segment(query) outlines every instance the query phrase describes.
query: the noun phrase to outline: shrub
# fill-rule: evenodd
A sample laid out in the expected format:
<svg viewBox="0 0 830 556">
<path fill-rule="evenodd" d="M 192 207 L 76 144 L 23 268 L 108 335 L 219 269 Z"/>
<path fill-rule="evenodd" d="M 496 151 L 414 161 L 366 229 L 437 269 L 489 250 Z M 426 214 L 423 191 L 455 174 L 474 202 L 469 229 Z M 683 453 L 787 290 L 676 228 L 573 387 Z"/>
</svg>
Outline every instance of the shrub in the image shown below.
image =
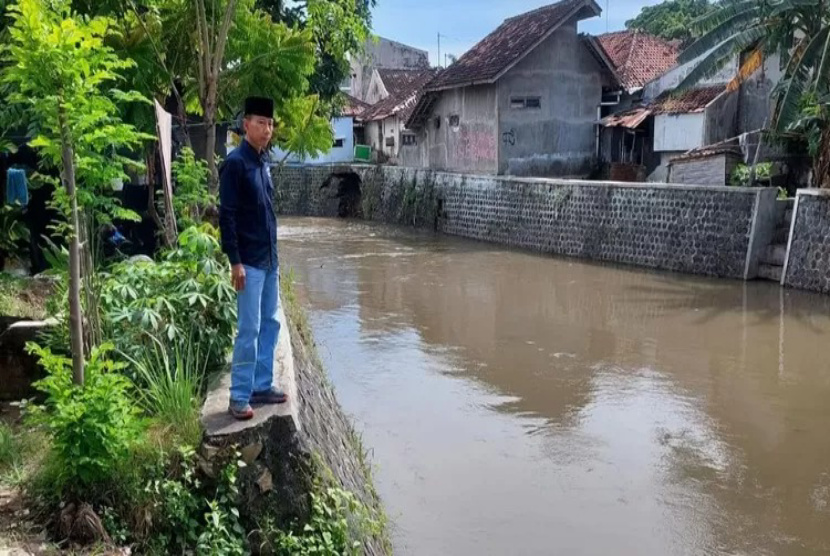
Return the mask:
<svg viewBox="0 0 830 556">
<path fill-rule="evenodd" d="M 199 416 L 202 399 L 202 390 L 208 364 L 207 356 L 210 350 L 202 351 L 202 346 L 195 340 L 196 332 L 191 329 L 186 337 L 173 339 L 171 347 L 167 347 L 158 337 L 149 335 L 150 342 L 137 358 L 124 354 L 129 361 L 140 387 L 138 393 L 141 406 L 165 428 L 171 430 L 184 445 L 196 446 L 200 440 L 202 431 Z"/>
<path fill-rule="evenodd" d="M 81 499 L 93 496 L 97 489 L 111 481 L 121 460 L 125 459 L 141 434 L 144 424 L 130 396 L 131 382 L 118 372 L 121 366 L 105 358 L 113 346 L 104 345 L 94 351 L 87 365 L 84 386 L 73 384 L 70 360 L 34 344 L 29 344 L 29 351 L 39 357 L 41 364 L 48 373 L 45 378 L 35 383 L 35 387 L 47 395 L 44 404 L 31 410 L 30 417 L 33 423 L 44 427 L 51 439 L 46 475 L 48 488 L 61 499 L 72 498 Z"/>
<path fill-rule="evenodd" d="M 172 341 L 191 329 L 195 331 L 194 341 L 213 367 L 221 366 L 230 347 L 236 319 L 235 294 L 231 286 L 227 265 L 223 260 L 216 230 L 207 223 L 199 227 L 191 227 L 180 235 L 178 248 L 157 263 L 121 263 L 114 266 L 106 276 L 100 298 L 106 337 L 114 339 L 119 351 L 138 361 L 149 344 L 148 333 Z"/>
<path fill-rule="evenodd" d="M 176 187 L 173 201 L 176 217 L 177 215 L 181 229 L 196 225 L 201 224 L 206 209 L 216 204 L 216 196 L 209 193 L 207 185 L 210 173 L 206 162 L 195 157 L 193 150 L 185 147 L 180 156 L 173 164 L 173 172 L 176 182 Z"/>
</svg>

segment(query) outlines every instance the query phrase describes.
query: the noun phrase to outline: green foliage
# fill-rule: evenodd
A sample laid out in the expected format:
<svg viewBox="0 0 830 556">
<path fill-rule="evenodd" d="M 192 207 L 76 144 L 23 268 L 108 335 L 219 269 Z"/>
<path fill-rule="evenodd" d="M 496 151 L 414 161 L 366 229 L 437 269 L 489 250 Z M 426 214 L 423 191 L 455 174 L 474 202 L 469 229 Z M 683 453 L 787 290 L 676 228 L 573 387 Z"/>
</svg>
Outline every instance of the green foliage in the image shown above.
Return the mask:
<svg viewBox="0 0 830 556">
<path fill-rule="evenodd" d="M 754 183 L 750 183 L 751 175 L 751 167 L 744 164 L 739 164 L 733 171 L 730 180 L 732 186 L 747 187 L 755 185 Z M 772 172 L 772 164 L 768 162 L 757 164 L 755 168 L 755 179 L 756 183 L 760 181 L 767 181 L 771 178 Z"/>
<path fill-rule="evenodd" d="M 352 493 L 339 488 L 329 487 L 311 494 L 312 506 L 311 517 L 308 523 L 296 531 L 282 531 L 266 523 L 262 530 L 265 540 L 265 545 L 273 553 L 279 556 L 298 556 L 313 555 L 338 556 L 345 555 L 358 556 L 363 554 L 361 541 L 356 538 L 365 531 L 365 525 L 371 521 L 365 508 Z"/>
<path fill-rule="evenodd" d="M 635 29 L 670 40 L 679 40 L 685 42 L 692 38 L 692 23 L 713 9 L 713 4 L 708 0 L 667 0 L 658 4 L 644 7 L 636 18 L 624 22 L 627 29 Z"/>
<path fill-rule="evenodd" d="M 112 345 L 104 345 L 93 351 L 87 366 L 85 383 L 82 387 L 72 382 L 71 361 L 35 344 L 28 344 L 29 351 L 38 358 L 48 375 L 34 385 L 47 396 L 44 404 L 32 409 L 30 417 L 33 423 L 44 427 L 51 439 L 50 454 L 52 469 L 57 471 L 51 489 L 63 499 L 87 497 L 94 490 L 112 479 L 120 461 L 126 458 L 144 427 L 137 408 L 130 397 L 133 384 L 119 372 L 121 366 L 106 358 Z"/>
<path fill-rule="evenodd" d="M 317 54 L 314 72 L 310 77 L 311 91 L 319 97 L 325 107 L 332 108 L 340 92 L 340 84 L 351 76 L 348 55 L 355 56 L 361 54 L 371 26 L 371 11 L 376 5 L 375 0 L 303 0 L 296 2 L 286 2 L 282 0 L 256 0 L 256 6 L 269 14 L 274 21 L 280 21 L 312 30 Z"/>
<path fill-rule="evenodd" d="M 22 219 L 22 208 L 18 205 L 4 205 L 0 207 L 0 254 L 10 255 L 20 258 L 26 253 L 26 245 L 30 236 L 29 231 Z"/>
<path fill-rule="evenodd" d="M 148 547 L 148 553 L 166 554 L 181 553 L 187 549 L 197 547 L 197 554 L 224 555 L 244 554 L 245 534 L 240 524 L 238 511 L 235 507 L 238 498 L 237 475 L 237 463 L 230 464 L 223 470 L 217 486 L 213 492 L 205 492 L 205 486 L 200 479 L 197 470 L 195 452 L 189 448 L 182 448 L 178 470 L 171 476 L 151 481 L 145 489 L 153 501 L 157 524 Z"/>
<path fill-rule="evenodd" d="M 40 298 L 38 296 L 37 292 L 32 291 L 30 279 L 19 278 L 10 274 L 0 272 L 0 315 L 21 317 L 22 318 L 40 319 L 44 317 L 44 313 Z"/>
<path fill-rule="evenodd" d="M 114 87 L 122 71 L 133 66 L 133 61 L 119 58 L 105 42 L 112 32 L 113 22 L 105 18 L 85 18 L 72 14 L 68 0 L 20 0 L 10 8 L 14 25 L 9 28 L 10 42 L 2 48 L 2 59 L 5 64 L 0 80 L 11 91 L 7 99 L 8 106 L 22 109 L 23 122 L 9 119 L 21 114 L 7 113 L 5 123 L 11 127 L 28 124 L 32 147 L 38 149 L 49 166 L 63 168 L 62 147 L 68 143 L 74 150 L 79 205 L 93 210 L 99 222 L 107 222 L 114 218 L 138 219 L 136 215 L 120 207 L 112 192 L 111 183 L 117 179 L 127 180 L 126 167 L 141 168 L 138 164 L 123 153 L 138 150 L 149 136 L 137 132 L 134 126 L 121 122 L 119 107 L 147 101 L 135 92 L 124 92 Z M 64 189 L 57 188 L 56 204 L 68 211 L 68 203 Z"/>
<path fill-rule="evenodd" d="M 149 335 L 150 342 L 136 359 L 125 354 L 140 387 L 138 391 L 140 403 L 147 412 L 166 428 L 170 429 L 183 445 L 196 445 L 200 442 L 202 432 L 199 417 L 202 400 L 202 389 L 209 362 L 195 338 L 195 333 L 191 330 L 187 336 L 176 338 L 167 345 L 153 335 Z"/>
<path fill-rule="evenodd" d="M 140 359 L 148 345 L 148 333 L 171 342 L 192 330 L 199 355 L 210 361 L 212 368 L 221 365 L 230 346 L 236 321 L 235 294 L 230 284 L 229 272 L 217 238 L 218 232 L 207 223 L 199 227 L 191 227 L 180 234 L 178 247 L 158 262 L 124 262 L 116 265 L 105 275 L 100 300 L 106 337 L 113 339 L 119 352 L 124 353 L 135 359 Z"/>
<path fill-rule="evenodd" d="M 208 207 L 213 206 L 217 203 L 216 196 L 209 193 L 208 186 L 209 171 L 205 162 L 196 158 L 192 149 L 185 148 L 178 159 L 173 162 L 173 174 L 175 178 L 176 186 L 173 198 L 174 209 L 180 225 L 178 228 L 182 229 L 201 224 L 204 212 Z"/>
<path fill-rule="evenodd" d="M 20 446 L 17 438 L 11 428 L 5 422 L 0 422 L 0 472 L 7 470 L 10 467 L 19 463 L 22 455 Z"/>
</svg>

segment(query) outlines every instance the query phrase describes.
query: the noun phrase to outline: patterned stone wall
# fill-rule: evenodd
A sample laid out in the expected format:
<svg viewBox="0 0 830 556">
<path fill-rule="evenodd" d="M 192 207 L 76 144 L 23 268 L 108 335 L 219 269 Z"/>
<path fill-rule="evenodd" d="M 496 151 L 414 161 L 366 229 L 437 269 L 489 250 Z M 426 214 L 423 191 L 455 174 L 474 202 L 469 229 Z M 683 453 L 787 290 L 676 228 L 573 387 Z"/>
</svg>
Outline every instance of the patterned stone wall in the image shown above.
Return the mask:
<svg viewBox="0 0 830 556">
<path fill-rule="evenodd" d="M 830 194 L 819 190 L 803 190 L 798 193 L 792 225 L 789 252 L 783 282 L 786 286 L 825 293 L 830 293 Z"/>
<path fill-rule="evenodd" d="M 362 218 L 390 223 L 430 228 L 454 235 L 542 252 L 689 273 L 744 279 L 748 267 L 748 252 L 755 256 L 755 249 L 751 249 L 754 217 L 759 202 L 774 202 L 774 198 L 758 189 L 650 184 L 637 184 L 518 178 L 440 173 L 411 168 L 354 166 L 352 170 L 362 178 Z M 333 169 L 316 167 L 303 180 L 283 181 L 279 189 L 285 189 L 284 197 L 292 201 L 281 206 L 285 214 L 327 216 L 337 213 L 325 208 L 325 198 L 337 194 L 331 187 L 321 187 Z M 337 172 L 348 171 L 348 167 L 336 167 Z"/>
</svg>

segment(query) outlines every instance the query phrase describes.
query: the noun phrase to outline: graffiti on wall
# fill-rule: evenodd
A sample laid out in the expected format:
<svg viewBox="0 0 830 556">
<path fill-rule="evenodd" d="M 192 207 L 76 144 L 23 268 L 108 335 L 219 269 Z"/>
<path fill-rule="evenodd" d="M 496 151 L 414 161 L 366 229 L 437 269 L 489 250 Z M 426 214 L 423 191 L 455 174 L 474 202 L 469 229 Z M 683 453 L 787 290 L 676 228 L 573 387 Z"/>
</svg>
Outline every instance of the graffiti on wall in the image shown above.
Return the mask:
<svg viewBox="0 0 830 556">
<path fill-rule="evenodd" d="M 458 138 L 456 142 L 455 155 L 458 160 L 467 161 L 494 161 L 497 156 L 496 142 L 495 135 L 492 130 L 472 129 L 462 126 L 458 134 Z"/>
<path fill-rule="evenodd" d="M 516 142 L 516 135 L 515 130 L 511 128 L 511 129 L 503 133 L 502 134 L 502 141 L 503 145 L 508 146 L 515 146 Z"/>
</svg>

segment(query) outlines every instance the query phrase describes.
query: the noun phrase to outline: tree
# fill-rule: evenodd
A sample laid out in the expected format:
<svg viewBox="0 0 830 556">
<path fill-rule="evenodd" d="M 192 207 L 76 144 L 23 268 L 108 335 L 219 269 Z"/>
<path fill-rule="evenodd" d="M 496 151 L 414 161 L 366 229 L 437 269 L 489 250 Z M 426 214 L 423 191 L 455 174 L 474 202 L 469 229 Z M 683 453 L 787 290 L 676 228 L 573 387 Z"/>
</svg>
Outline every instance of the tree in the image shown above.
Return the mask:
<svg viewBox="0 0 830 556">
<path fill-rule="evenodd" d="M 371 10 L 376 6 L 376 0 L 304 0 L 293 2 L 282 0 L 256 0 L 256 6 L 270 15 L 274 21 L 280 21 L 292 26 L 312 29 L 316 52 L 316 63 L 314 72 L 309 78 L 311 92 L 319 96 L 323 106 L 336 110 L 336 102 L 340 95 L 340 87 L 344 80 L 350 76 L 351 69 L 348 56 L 361 53 L 371 27 Z"/>
<path fill-rule="evenodd" d="M 81 295 L 84 261 L 81 244 L 85 234 L 81 212 L 87 206 L 99 220 L 114 216 L 127 217 L 114 201 L 100 193 L 116 178 L 126 178 L 123 166 L 133 163 L 118 153 L 120 149 L 135 150 L 145 137 L 119 119 L 117 101 L 128 103 L 140 100 L 139 95 L 106 88 L 119 78 L 119 72 L 131 65 L 131 61 L 119 59 L 104 43 L 113 22 L 105 18 L 85 18 L 72 14 L 67 0 L 19 0 L 11 9 L 10 43 L 2 48 L 4 67 L 0 81 L 12 91 L 7 100 L 10 105 L 21 107 L 33 138 L 29 144 L 38 149 L 46 162 L 60 169 L 63 189 L 56 190 L 56 202 L 64 209 L 68 219 L 69 251 L 69 319 L 74 382 L 82 385 L 84 378 L 84 323 Z"/>
<path fill-rule="evenodd" d="M 813 177 L 816 185 L 830 188 L 830 115 L 827 110 L 830 99 L 830 11 L 825 0 L 782 0 L 772 3 L 749 0 L 734 0 L 721 6 L 695 23 L 701 37 L 680 55 L 679 62 L 684 63 L 702 57 L 698 64 L 680 84 L 680 88 L 688 87 L 715 74 L 736 56 L 742 56 L 742 62 L 729 87 L 732 91 L 762 67 L 765 59 L 772 54 L 780 54 L 785 64 L 782 80 L 776 90 L 776 99 L 771 128 L 776 135 L 784 137 L 800 137 L 810 142 L 814 162 Z"/>
<path fill-rule="evenodd" d="M 638 16 L 625 22 L 626 29 L 636 29 L 669 40 L 679 40 L 685 43 L 692 38 L 692 22 L 709 12 L 713 9 L 713 4 L 708 0 L 667 0 L 659 4 L 644 7 Z"/>
</svg>

